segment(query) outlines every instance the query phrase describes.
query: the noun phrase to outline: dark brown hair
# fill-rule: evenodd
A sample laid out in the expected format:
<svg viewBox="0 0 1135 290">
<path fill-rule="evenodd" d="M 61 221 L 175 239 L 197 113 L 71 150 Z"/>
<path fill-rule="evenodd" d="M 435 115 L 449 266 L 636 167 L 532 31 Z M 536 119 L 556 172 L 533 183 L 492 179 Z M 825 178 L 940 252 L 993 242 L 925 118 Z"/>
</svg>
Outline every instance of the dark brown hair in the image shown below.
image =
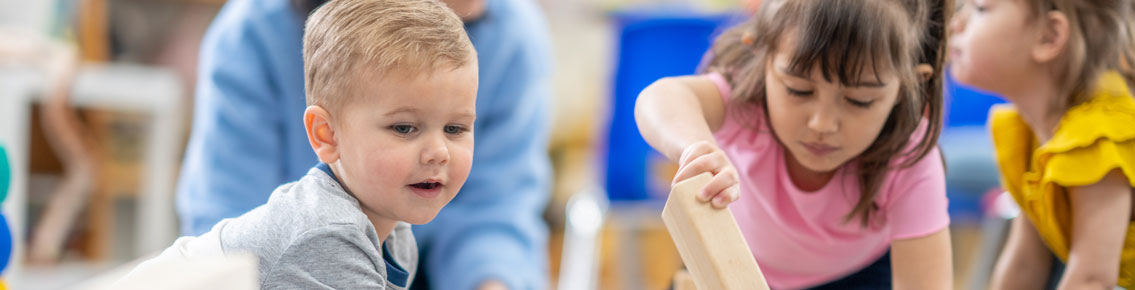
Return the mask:
<svg viewBox="0 0 1135 290">
<path fill-rule="evenodd" d="M 899 166 L 909 167 L 921 160 L 935 147 L 942 125 L 942 69 L 946 25 L 953 6 L 949 0 L 766 0 L 750 20 L 726 31 L 716 39 L 709 54 L 708 70 L 723 73 L 734 91 L 733 102 L 738 105 L 760 108 L 764 113 L 764 120 L 754 120 L 748 115 L 750 123 L 769 121 L 764 77 L 767 66 L 783 37 L 794 36 L 797 44 L 787 69 L 806 75 L 817 63 L 825 79 L 831 80 L 833 75 L 843 85 L 856 81 L 869 64 L 874 69 L 876 79 L 881 69 L 888 69 L 896 73 L 901 82 L 899 99 L 875 141 L 853 160 L 857 167 L 860 195 L 857 205 L 845 217 L 846 222 L 858 216 L 863 226 L 867 226 L 878 206 L 874 200 L 895 156 L 908 158 Z M 924 82 L 915 71 L 915 66 L 921 62 L 933 66 L 933 75 Z M 917 145 L 908 146 L 911 136 L 916 134 L 922 119 L 929 121 Z M 744 110 L 728 110 L 735 115 Z"/>
<path fill-rule="evenodd" d="M 1069 38 L 1066 49 L 1067 54 L 1062 63 L 1066 67 L 1056 70 L 1062 74 L 1057 76 L 1061 81 L 1060 85 L 1061 95 L 1066 96 L 1060 102 L 1051 106 L 1052 110 L 1062 112 L 1073 106 L 1087 101 L 1099 75 L 1106 71 L 1115 70 L 1123 76 L 1131 89 L 1135 89 L 1135 19 L 1135 1 L 1129 0 L 1025 0 L 1026 5 L 1031 11 L 1031 20 L 1038 21 L 1050 11 L 1060 12 L 1066 16 L 1069 22 Z"/>
</svg>

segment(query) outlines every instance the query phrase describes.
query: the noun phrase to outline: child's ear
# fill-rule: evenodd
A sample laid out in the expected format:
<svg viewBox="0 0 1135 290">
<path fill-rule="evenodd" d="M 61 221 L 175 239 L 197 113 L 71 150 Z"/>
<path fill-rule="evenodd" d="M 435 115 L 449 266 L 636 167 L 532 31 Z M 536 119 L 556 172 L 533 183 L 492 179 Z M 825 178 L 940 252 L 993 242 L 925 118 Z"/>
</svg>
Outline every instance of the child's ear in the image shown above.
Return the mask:
<svg viewBox="0 0 1135 290">
<path fill-rule="evenodd" d="M 1055 59 L 1065 51 L 1067 50 L 1070 30 L 1070 24 L 1068 18 L 1064 13 L 1056 11 L 1049 11 L 1041 20 L 1043 25 L 1039 43 L 1033 47 L 1032 54 L 1033 60 L 1042 63 L 1046 63 Z"/>
<path fill-rule="evenodd" d="M 921 81 L 925 82 L 930 80 L 934 75 L 934 68 L 930 64 L 922 63 L 915 66 L 915 71 L 918 75 Z"/>
<path fill-rule="evenodd" d="M 312 105 L 307 107 L 304 113 L 304 123 L 307 135 L 311 146 L 320 161 L 324 163 L 331 164 L 338 160 L 339 156 L 334 127 L 331 122 L 330 115 L 324 108 L 316 105 Z"/>
</svg>

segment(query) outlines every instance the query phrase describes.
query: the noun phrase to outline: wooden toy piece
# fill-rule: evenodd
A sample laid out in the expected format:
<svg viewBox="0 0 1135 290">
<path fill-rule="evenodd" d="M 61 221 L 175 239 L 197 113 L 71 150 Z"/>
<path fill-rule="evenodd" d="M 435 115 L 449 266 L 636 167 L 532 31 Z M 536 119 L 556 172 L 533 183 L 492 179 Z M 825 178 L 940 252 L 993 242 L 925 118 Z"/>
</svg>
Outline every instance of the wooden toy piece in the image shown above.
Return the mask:
<svg viewBox="0 0 1135 290">
<path fill-rule="evenodd" d="M 662 213 L 662 218 L 695 284 L 697 289 L 744 290 L 769 289 L 763 275 L 749 250 L 737 224 L 729 210 L 713 208 L 711 204 L 697 200 L 697 195 L 710 181 L 713 176 L 708 173 L 704 173 L 680 182 L 673 187 Z"/>
<path fill-rule="evenodd" d="M 693 279 L 690 275 L 688 271 L 684 270 L 680 270 L 675 273 L 673 280 L 673 290 L 697 290 L 696 286 L 693 281 Z"/>
<path fill-rule="evenodd" d="M 159 289 L 182 290 L 199 289 L 222 290 L 247 290 L 260 289 L 257 257 L 249 254 L 231 254 L 224 256 L 177 257 L 162 256 L 156 259 L 151 255 L 128 263 L 110 270 L 78 285 L 71 289 L 90 290 L 126 290 Z"/>
</svg>

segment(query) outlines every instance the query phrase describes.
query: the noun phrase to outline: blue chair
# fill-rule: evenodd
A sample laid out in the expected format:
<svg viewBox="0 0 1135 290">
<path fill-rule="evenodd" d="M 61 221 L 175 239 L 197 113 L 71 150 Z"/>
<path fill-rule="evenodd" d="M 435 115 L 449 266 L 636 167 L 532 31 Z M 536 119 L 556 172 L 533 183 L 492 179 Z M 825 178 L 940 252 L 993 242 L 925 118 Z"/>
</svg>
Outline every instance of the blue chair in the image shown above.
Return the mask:
<svg viewBox="0 0 1135 290">
<path fill-rule="evenodd" d="M 659 194 L 647 194 L 651 191 L 666 190 L 666 188 L 652 189 L 650 169 L 656 162 L 664 162 L 665 158 L 650 148 L 640 135 L 634 119 L 634 107 L 637 96 L 649 84 L 663 77 L 694 74 L 714 37 L 741 17 L 730 14 L 705 15 L 673 10 L 635 10 L 637 11 L 614 13 L 616 29 L 618 33 L 617 63 L 613 83 L 612 114 L 604 150 L 606 171 L 605 188 L 611 201 L 643 201 Z"/>
<path fill-rule="evenodd" d="M 949 210 L 953 220 L 961 222 L 975 222 L 982 217 L 981 201 L 985 193 L 999 186 L 999 176 L 989 132 L 986 125 L 989 110 L 994 105 L 1005 102 L 999 97 L 958 83 L 952 77 L 948 77 L 945 87 L 946 93 L 946 120 L 939 146 L 946 158 L 947 172 L 947 189 L 950 200 Z"/>
</svg>

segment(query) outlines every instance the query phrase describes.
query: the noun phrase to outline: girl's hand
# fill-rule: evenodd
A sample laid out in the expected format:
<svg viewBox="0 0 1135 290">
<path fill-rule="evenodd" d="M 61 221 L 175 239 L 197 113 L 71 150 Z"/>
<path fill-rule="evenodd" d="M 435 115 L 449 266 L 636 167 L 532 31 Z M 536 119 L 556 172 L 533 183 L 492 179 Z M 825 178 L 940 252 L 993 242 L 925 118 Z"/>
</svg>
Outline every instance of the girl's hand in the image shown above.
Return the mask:
<svg viewBox="0 0 1135 290">
<path fill-rule="evenodd" d="M 738 200 L 740 194 L 738 173 L 723 151 L 712 141 L 699 141 L 688 146 L 684 149 L 679 160 L 679 168 L 671 185 L 705 172 L 711 173 L 713 177 L 709 184 L 697 196 L 698 200 L 704 202 L 710 202 L 714 208 L 725 208 L 728 204 Z"/>
</svg>

